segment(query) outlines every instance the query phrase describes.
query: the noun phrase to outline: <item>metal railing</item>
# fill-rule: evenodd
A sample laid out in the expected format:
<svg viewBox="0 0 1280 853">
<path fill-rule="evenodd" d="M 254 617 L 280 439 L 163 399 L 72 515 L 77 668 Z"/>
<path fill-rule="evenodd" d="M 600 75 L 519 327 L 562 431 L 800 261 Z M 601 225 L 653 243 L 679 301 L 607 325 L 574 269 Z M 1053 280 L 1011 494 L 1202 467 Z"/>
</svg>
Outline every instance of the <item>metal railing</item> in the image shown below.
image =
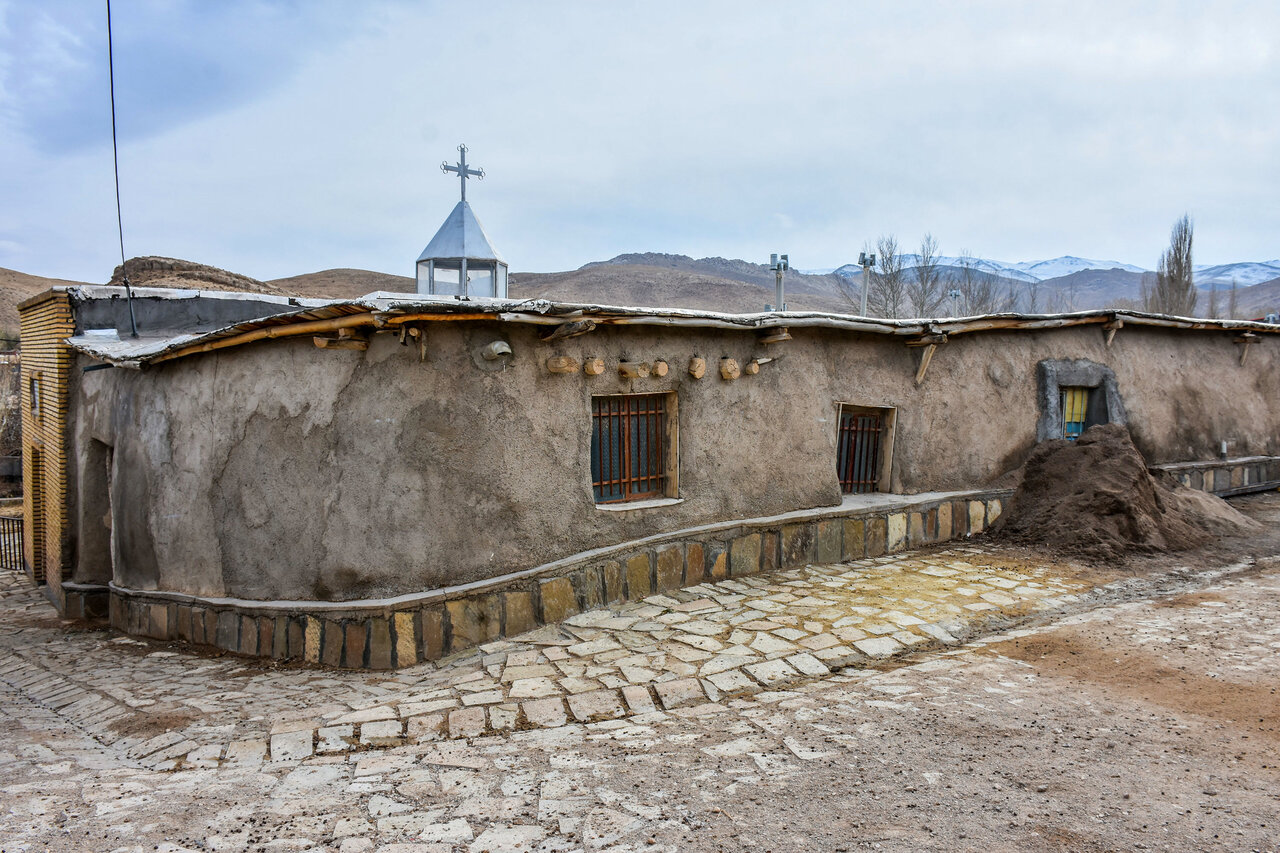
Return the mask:
<svg viewBox="0 0 1280 853">
<path fill-rule="evenodd" d="M 13 569 L 21 569 L 23 557 L 23 519 L 19 517 L 0 517 L 0 568 Z"/>
</svg>

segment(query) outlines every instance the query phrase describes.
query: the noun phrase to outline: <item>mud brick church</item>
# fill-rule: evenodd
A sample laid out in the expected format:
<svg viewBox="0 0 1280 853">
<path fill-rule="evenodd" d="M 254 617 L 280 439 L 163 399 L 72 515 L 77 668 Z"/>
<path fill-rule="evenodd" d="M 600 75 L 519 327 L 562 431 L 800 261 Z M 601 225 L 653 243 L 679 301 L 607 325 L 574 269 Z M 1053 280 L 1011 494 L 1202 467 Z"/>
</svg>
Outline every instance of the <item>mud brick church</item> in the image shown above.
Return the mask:
<svg viewBox="0 0 1280 853">
<path fill-rule="evenodd" d="M 351 301 L 193 290 L 96 286 L 54 288 L 21 304 L 27 567 L 68 617 L 105 619 L 130 634 L 215 646 L 236 653 L 374 669 L 403 666 L 532 629 L 587 609 L 687 585 L 811 562 L 857 558 L 982 532 L 1010 494 L 1007 479 L 1039 440 L 1074 436 L 1091 423 L 1125 422 L 1149 463 L 1168 467 L 1193 486 L 1222 494 L 1275 487 L 1280 479 L 1280 326 L 1111 311 L 894 321 L 808 311 L 737 314 L 508 299 L 506 266 L 463 197 L 417 262 L 417 293 L 374 293 Z"/>
</svg>

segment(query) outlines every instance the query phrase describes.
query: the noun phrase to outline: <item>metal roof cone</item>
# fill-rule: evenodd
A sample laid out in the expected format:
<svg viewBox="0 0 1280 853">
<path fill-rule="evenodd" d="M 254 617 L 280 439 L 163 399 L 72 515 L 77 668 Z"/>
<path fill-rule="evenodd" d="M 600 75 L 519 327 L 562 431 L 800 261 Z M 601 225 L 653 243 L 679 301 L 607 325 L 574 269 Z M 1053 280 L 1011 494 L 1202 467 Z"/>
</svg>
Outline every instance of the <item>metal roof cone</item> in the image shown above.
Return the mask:
<svg viewBox="0 0 1280 853">
<path fill-rule="evenodd" d="M 419 262 L 430 259 L 459 259 L 495 261 L 505 264 L 505 260 L 492 245 L 468 202 L 464 200 L 457 204 L 418 258 Z"/>
</svg>

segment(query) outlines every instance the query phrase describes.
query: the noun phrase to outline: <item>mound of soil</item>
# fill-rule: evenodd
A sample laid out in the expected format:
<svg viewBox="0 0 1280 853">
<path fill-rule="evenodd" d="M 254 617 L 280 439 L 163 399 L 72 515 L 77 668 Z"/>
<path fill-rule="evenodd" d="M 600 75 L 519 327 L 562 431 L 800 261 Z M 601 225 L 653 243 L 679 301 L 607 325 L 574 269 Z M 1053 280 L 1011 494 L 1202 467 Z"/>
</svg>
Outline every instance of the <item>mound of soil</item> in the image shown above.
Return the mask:
<svg viewBox="0 0 1280 853">
<path fill-rule="evenodd" d="M 1051 440 L 1038 445 L 1023 467 L 1021 483 L 995 527 L 994 537 L 1019 544 L 1046 547 L 1095 560 L 1117 561 L 1129 554 L 1186 550 L 1203 544 L 1216 536 L 1258 532 L 1261 527 L 1216 496 L 1189 489 L 1172 478 L 1152 475 L 1124 426 L 1109 424 L 1092 427 L 1075 441 Z"/>
</svg>

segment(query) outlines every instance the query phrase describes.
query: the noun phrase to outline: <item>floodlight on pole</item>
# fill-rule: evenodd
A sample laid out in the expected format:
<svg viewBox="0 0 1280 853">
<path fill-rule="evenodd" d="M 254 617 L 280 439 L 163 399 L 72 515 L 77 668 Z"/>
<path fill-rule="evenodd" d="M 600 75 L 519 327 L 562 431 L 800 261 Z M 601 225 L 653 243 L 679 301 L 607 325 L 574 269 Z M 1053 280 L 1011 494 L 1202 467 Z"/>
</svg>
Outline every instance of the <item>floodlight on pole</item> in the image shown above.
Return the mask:
<svg viewBox="0 0 1280 853">
<path fill-rule="evenodd" d="M 771 254 L 770 269 L 774 271 L 776 279 L 775 290 L 775 306 L 766 306 L 766 310 L 786 311 L 786 306 L 784 296 L 784 288 L 783 277 L 784 273 L 789 267 L 788 254 Z"/>
<path fill-rule="evenodd" d="M 876 262 L 876 257 L 874 253 L 870 254 L 860 251 L 859 262 L 863 269 L 862 285 L 861 316 L 867 316 L 868 304 L 868 292 L 870 269 Z"/>
</svg>

